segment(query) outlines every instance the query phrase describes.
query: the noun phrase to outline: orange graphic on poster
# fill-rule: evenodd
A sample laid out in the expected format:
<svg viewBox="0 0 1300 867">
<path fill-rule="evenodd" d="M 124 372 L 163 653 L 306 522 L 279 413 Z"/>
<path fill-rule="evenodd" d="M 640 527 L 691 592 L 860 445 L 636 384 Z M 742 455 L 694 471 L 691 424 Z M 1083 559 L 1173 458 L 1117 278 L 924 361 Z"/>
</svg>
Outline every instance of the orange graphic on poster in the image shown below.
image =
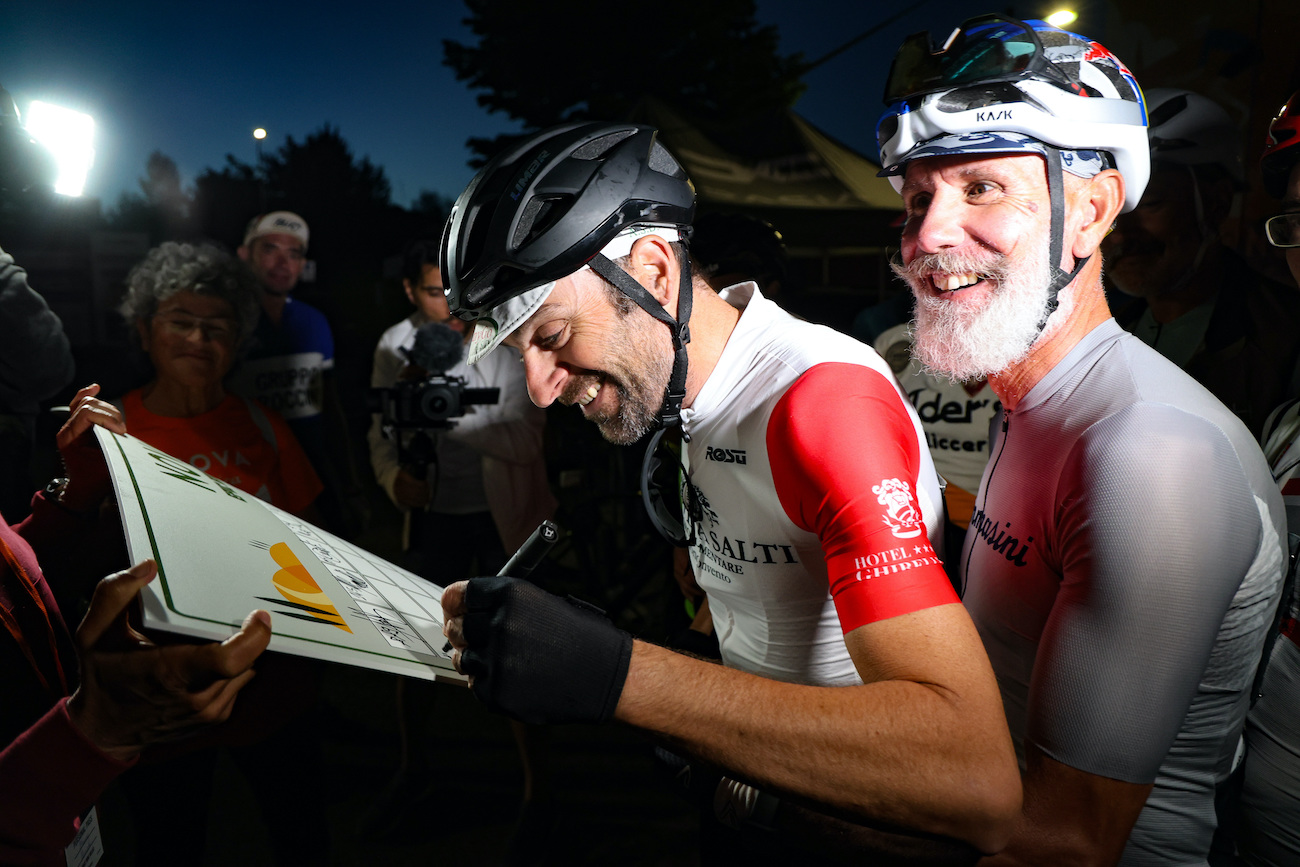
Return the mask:
<svg viewBox="0 0 1300 867">
<path fill-rule="evenodd" d="M 269 552 L 274 561 L 281 567 L 273 576 L 273 584 L 283 596 L 297 607 L 309 612 L 313 618 L 352 633 L 337 610 L 286 543 L 281 542 L 270 546 Z"/>
</svg>

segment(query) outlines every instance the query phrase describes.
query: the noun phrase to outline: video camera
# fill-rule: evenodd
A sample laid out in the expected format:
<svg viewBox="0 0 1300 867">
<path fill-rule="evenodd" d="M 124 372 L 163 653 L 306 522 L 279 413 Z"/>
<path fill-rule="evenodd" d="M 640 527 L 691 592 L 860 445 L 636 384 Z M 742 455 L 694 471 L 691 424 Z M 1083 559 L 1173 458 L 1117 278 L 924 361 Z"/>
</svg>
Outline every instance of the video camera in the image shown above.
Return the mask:
<svg viewBox="0 0 1300 867">
<path fill-rule="evenodd" d="M 428 323 L 416 332 L 415 343 L 406 353 L 411 366 L 427 372 L 426 378 L 403 380 L 388 388 L 371 388 L 368 400 L 370 411 L 380 413 L 384 430 L 448 429 L 454 426 L 456 417 L 464 415 L 469 406 L 499 403 L 499 388 L 469 388 L 464 377 L 446 375 L 446 371 L 459 362 L 463 354 L 462 335 L 441 323 Z"/>
<path fill-rule="evenodd" d="M 370 410 L 381 414 L 382 426 L 397 429 L 447 429 L 455 424 L 454 419 L 465 414 L 467 406 L 496 404 L 499 400 L 499 388 L 470 388 L 463 377 L 449 376 L 442 373 L 432 373 L 425 380 L 399 382 L 392 387 L 370 389 Z"/>
</svg>

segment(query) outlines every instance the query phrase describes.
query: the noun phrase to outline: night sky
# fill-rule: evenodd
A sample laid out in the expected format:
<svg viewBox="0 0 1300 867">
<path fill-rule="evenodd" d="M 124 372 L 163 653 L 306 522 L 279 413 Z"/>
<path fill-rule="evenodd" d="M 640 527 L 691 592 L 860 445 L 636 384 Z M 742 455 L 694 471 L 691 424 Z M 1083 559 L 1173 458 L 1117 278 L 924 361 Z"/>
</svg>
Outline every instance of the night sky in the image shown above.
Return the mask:
<svg viewBox="0 0 1300 867">
<path fill-rule="evenodd" d="M 91 3 L 50 0 L 6 0 L 0 7 L 0 81 L 24 112 L 31 99 L 42 99 L 90 113 L 97 120 L 96 159 L 85 190 L 111 208 L 123 191 L 136 191 L 150 153 L 158 149 L 176 161 L 186 185 L 205 169 L 223 167 L 227 152 L 248 163 L 256 157 L 252 129 L 262 125 L 270 133 L 263 147 L 274 150 L 290 135 L 300 141 L 325 123 L 336 126 L 357 157 L 367 156 L 386 171 L 396 204 L 408 205 L 425 190 L 454 198 L 472 177 L 465 140 L 518 128 L 512 122 L 477 106 L 474 93 L 442 63 L 442 39 L 469 40 L 459 0 L 369 3 Z M 964 18 L 992 8 L 954 0 L 917 0 L 904 17 L 806 76 L 807 91 L 795 108 L 813 124 L 874 159 L 874 122 L 880 110 L 879 94 L 891 55 L 904 34 L 931 27 L 945 33 Z M 800 51 L 815 60 L 878 23 L 899 8 L 896 4 L 833 0 L 758 0 L 758 22 L 778 25 L 783 53 Z M 1022 4 L 1025 16 L 1050 12 Z"/>
</svg>

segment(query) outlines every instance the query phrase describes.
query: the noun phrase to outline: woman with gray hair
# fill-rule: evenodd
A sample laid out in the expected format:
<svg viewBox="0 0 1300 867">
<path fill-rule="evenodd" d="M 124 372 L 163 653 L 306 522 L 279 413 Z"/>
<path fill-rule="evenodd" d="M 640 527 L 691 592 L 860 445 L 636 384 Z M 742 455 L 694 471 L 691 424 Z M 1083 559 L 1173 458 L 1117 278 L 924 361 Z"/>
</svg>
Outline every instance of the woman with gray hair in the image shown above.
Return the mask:
<svg viewBox="0 0 1300 867">
<path fill-rule="evenodd" d="M 152 363 L 154 378 L 147 385 L 126 394 L 119 402 L 131 434 L 231 485 L 259 497 L 287 511 L 312 519 L 311 505 L 323 487 L 286 422 L 279 415 L 252 400 L 227 392 L 224 382 L 255 327 L 258 312 L 257 285 L 243 264 L 215 245 L 167 242 L 151 250 L 127 276 L 127 292 L 120 308 Z"/>
</svg>

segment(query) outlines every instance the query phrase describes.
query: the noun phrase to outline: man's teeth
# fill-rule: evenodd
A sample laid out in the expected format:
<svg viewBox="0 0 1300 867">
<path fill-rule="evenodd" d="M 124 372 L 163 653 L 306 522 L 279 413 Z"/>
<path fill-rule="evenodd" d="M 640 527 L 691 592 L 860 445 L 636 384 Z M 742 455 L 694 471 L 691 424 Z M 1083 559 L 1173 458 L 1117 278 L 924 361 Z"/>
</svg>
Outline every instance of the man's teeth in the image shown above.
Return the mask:
<svg viewBox="0 0 1300 867">
<path fill-rule="evenodd" d="M 934 274 L 931 279 L 936 288 L 942 291 L 949 292 L 972 285 L 982 279 L 980 275 L 975 273 L 966 273 L 962 274 L 950 274 L 946 275 Z"/>
<path fill-rule="evenodd" d="M 597 395 L 599 390 L 597 386 L 594 385 L 589 387 L 586 393 L 581 396 L 578 400 L 579 405 L 584 406 L 588 405 Z"/>
</svg>

